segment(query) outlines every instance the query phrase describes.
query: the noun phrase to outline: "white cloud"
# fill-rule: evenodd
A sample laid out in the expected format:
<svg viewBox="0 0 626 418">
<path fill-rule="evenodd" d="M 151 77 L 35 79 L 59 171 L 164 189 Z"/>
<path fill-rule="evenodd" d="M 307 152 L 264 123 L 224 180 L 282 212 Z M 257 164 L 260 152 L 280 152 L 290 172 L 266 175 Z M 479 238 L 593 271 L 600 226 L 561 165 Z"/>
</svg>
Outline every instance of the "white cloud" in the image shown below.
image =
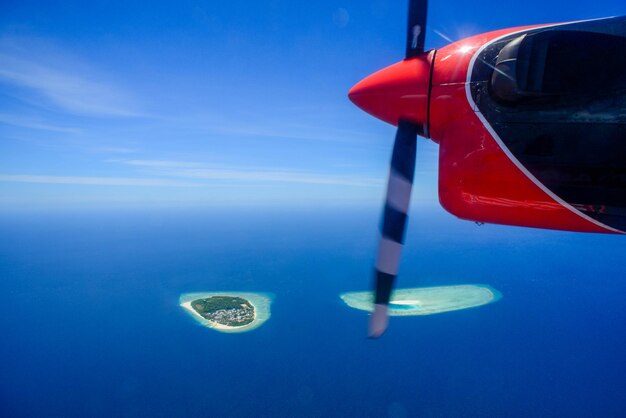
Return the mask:
<svg viewBox="0 0 626 418">
<path fill-rule="evenodd" d="M 34 118 L 29 118 L 21 116 L 6 114 L 0 114 L 0 123 L 20 127 L 31 129 L 73 134 L 81 132 L 76 128 L 58 126 L 46 123 Z"/>
<path fill-rule="evenodd" d="M 135 160 L 131 160 L 111 161 L 114 162 L 121 162 L 128 165 L 143 167 L 164 168 L 176 168 L 197 167 L 201 167 L 204 165 L 202 163 L 182 161 L 166 160 L 141 160 L 137 159 Z"/>
<path fill-rule="evenodd" d="M 143 168 L 153 169 L 159 176 L 178 177 L 207 180 L 234 181 L 252 183 L 267 182 L 280 183 L 293 183 L 366 187 L 377 187 L 384 183 L 381 179 L 376 179 L 367 177 L 351 176 L 332 174 L 323 174 L 291 169 L 272 169 L 257 167 L 246 167 L 227 165 L 219 165 L 196 162 L 167 160 L 109 160 L 109 162 L 115 162 Z"/>
<path fill-rule="evenodd" d="M 121 147 L 103 146 L 105 147 L 100 147 L 93 150 L 97 152 L 116 154 L 131 154 L 135 153 L 139 151 L 138 149 L 125 147 Z"/>
<path fill-rule="evenodd" d="M 272 182 L 297 183 L 367 187 L 376 187 L 383 183 L 381 180 L 351 176 L 327 175 L 301 171 L 291 170 L 270 170 L 248 169 L 237 167 L 232 167 L 228 168 L 207 168 L 181 169 L 171 173 L 171 175 L 190 178 L 217 180 L 226 180 L 248 182 Z"/>
<path fill-rule="evenodd" d="M 129 117 L 141 115 L 130 96 L 80 60 L 73 57 L 49 44 L 26 38 L 2 37 L 0 41 L 0 82 L 24 88 L 44 97 L 67 112 L 97 116 Z"/>
<path fill-rule="evenodd" d="M 151 187 L 196 187 L 200 184 L 182 182 L 164 179 L 138 178 L 110 177 L 94 177 L 72 176 L 57 176 L 35 175 L 0 175 L 0 182 L 38 183 L 45 184 L 89 185 L 100 186 L 128 186 Z"/>
</svg>

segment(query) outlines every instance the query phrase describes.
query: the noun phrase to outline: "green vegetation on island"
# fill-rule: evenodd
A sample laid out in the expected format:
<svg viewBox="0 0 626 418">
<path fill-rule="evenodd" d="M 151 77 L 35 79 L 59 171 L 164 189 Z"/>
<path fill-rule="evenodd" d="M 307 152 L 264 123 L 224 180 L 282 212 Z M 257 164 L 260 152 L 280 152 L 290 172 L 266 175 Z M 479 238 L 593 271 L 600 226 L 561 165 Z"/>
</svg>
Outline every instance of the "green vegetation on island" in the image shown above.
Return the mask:
<svg viewBox="0 0 626 418">
<path fill-rule="evenodd" d="M 226 296 L 213 296 L 208 298 L 198 299 L 191 302 L 191 307 L 200 315 L 207 320 L 223 325 L 234 327 L 239 327 L 249 324 L 255 320 L 255 313 L 254 306 L 247 300 L 240 297 Z"/>
<path fill-rule="evenodd" d="M 270 308 L 272 303 L 273 295 L 268 293 L 238 292 L 206 292 L 184 293 L 179 296 L 179 304 L 193 319 L 203 326 L 222 333 L 240 333 L 252 331 L 265 323 L 271 316 Z"/>
</svg>

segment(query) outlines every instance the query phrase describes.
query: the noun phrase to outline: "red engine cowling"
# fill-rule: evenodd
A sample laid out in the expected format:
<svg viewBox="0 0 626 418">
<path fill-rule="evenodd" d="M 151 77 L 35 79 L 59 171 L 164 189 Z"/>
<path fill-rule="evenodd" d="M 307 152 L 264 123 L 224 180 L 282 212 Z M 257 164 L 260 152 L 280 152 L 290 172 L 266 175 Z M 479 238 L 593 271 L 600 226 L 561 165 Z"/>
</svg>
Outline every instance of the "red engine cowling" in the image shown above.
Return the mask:
<svg viewBox="0 0 626 418">
<path fill-rule="evenodd" d="M 484 58 L 492 51 L 491 61 L 499 56 L 497 46 L 536 29 L 552 28 L 561 25 L 546 25 L 507 29 L 479 35 L 451 44 L 439 50 L 426 52 L 420 56 L 395 64 L 368 77 L 353 87 L 349 95 L 357 105 L 380 119 L 395 125 L 400 120 L 406 120 L 423 127 L 422 134 L 440 145 L 439 168 L 439 200 L 447 211 L 463 219 L 481 222 L 585 232 L 621 233 L 626 223 L 622 213 L 625 209 L 620 187 L 599 192 L 602 196 L 612 192 L 613 209 L 617 208 L 617 215 L 602 213 L 605 208 L 585 203 L 585 199 L 574 199 L 551 186 L 549 168 L 541 167 L 543 177 L 535 175 L 526 162 L 522 162 L 503 140 L 495 128 L 523 131 L 525 124 L 494 123 L 493 114 L 481 113 L 480 98 L 474 89 L 480 84 L 474 77 L 481 66 L 493 75 L 495 66 Z M 543 123 L 542 114 L 532 114 L 534 126 Z M 621 155 L 610 160 L 609 165 L 624 164 Z M 624 150 L 623 145 L 611 145 L 616 149 Z M 612 133 L 614 143 L 619 133 Z M 621 178 L 621 167 L 615 177 Z"/>
<path fill-rule="evenodd" d="M 430 120 L 429 130 L 432 139 L 440 145 L 439 168 L 439 198 L 442 205 L 447 211 L 461 218 L 474 221 L 522 226 L 585 232 L 619 233 L 620 231 L 596 220 L 557 196 L 532 175 L 515 157 L 502 142 L 490 124 L 479 111 L 471 95 L 471 69 L 483 50 L 504 36 L 530 28 L 516 28 L 479 35 L 448 46 L 437 51 L 434 64 L 430 102 Z"/>
</svg>

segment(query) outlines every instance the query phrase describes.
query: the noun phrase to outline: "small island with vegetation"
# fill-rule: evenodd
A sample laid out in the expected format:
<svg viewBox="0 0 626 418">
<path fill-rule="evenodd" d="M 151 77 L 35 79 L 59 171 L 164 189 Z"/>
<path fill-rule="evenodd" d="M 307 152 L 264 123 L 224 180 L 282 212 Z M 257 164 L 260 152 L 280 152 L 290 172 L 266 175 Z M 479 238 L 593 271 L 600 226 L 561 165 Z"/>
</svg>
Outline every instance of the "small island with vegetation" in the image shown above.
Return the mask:
<svg viewBox="0 0 626 418">
<path fill-rule="evenodd" d="M 219 293 L 192 293 L 180 295 L 179 303 L 193 318 L 206 327 L 222 332 L 232 333 L 249 331 L 262 325 L 270 316 L 270 306 L 272 298 L 269 294 L 230 292 L 221 292 Z"/>
<path fill-rule="evenodd" d="M 254 308 L 248 300 L 239 297 L 219 296 L 213 296 L 213 297 L 195 300 L 191 302 L 192 308 L 205 319 L 224 325 L 235 327 L 250 324 L 254 319 Z"/>
</svg>

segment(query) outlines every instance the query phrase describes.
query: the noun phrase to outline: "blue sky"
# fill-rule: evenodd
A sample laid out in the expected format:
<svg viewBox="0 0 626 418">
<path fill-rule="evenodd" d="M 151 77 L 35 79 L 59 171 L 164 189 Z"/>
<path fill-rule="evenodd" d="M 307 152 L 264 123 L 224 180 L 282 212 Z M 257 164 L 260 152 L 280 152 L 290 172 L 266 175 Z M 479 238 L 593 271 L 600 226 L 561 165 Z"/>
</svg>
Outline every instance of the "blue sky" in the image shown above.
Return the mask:
<svg viewBox="0 0 626 418">
<path fill-rule="evenodd" d="M 359 111 L 346 98 L 347 90 L 363 76 L 403 58 L 406 1 L 323 1 L 311 2 L 275 1 L 62 2 L 4 0 L 0 17 L 0 205 L 3 209 L 148 207 L 380 205 L 395 129 Z M 441 47 L 447 42 L 433 30 L 455 39 L 498 28 L 527 24 L 590 18 L 625 14 L 623 1 L 602 0 L 591 3 L 528 1 L 522 3 L 479 0 L 474 2 L 430 2 L 427 47 Z M 415 203 L 436 207 L 437 146 L 427 141 L 419 141 Z"/>
</svg>

